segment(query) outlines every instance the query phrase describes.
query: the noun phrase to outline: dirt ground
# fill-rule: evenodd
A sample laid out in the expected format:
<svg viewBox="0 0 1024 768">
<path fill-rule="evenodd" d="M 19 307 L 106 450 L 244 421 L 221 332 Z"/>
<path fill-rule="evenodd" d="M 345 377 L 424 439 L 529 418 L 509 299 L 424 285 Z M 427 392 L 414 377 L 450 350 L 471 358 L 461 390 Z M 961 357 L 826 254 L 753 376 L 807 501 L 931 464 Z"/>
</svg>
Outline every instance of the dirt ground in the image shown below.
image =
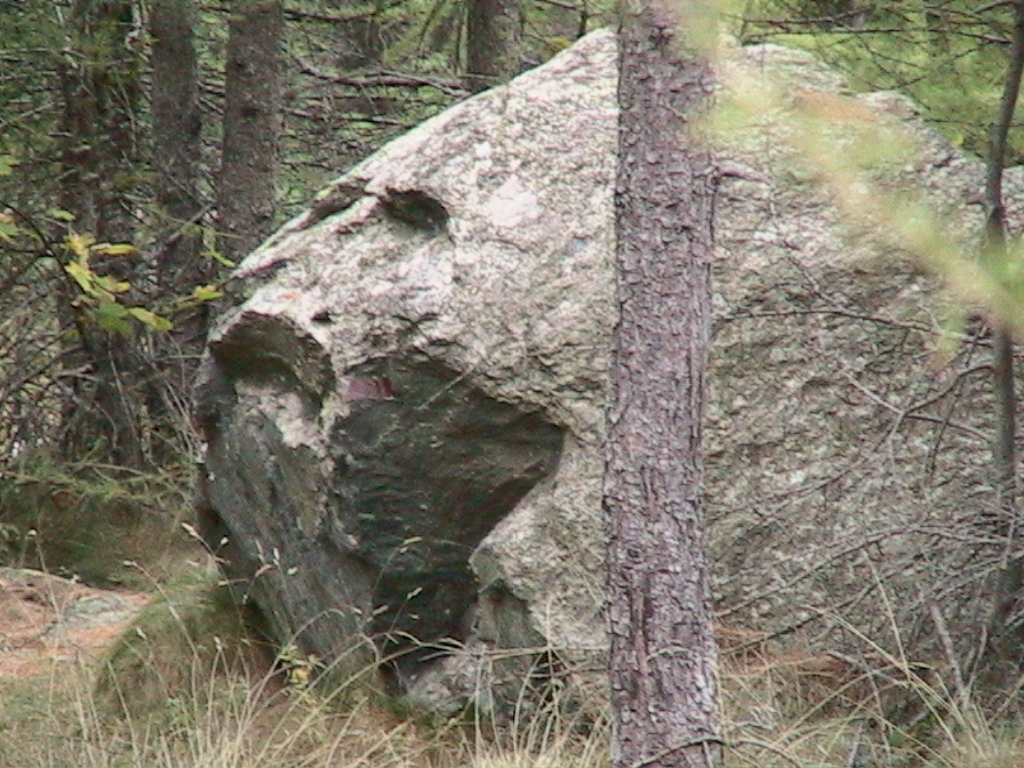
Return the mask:
<svg viewBox="0 0 1024 768">
<path fill-rule="evenodd" d="M 128 626 L 148 600 L 148 595 L 91 588 L 67 579 L 28 569 L 0 568 L 0 677 L 31 677 L 44 673 L 52 673 L 61 664 L 78 664 L 98 657 L 112 645 Z"/>
</svg>

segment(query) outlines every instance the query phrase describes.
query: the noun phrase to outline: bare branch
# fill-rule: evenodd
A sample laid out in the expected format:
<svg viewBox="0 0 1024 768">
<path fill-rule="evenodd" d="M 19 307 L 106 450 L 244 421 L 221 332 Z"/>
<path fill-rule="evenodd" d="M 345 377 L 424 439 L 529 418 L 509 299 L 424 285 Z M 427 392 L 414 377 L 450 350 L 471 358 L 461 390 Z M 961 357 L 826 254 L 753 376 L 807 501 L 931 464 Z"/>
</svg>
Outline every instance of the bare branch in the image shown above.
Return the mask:
<svg viewBox="0 0 1024 768">
<path fill-rule="evenodd" d="M 461 97 L 468 95 L 468 91 L 458 80 L 407 74 L 386 70 L 355 76 L 346 75 L 334 72 L 326 72 L 313 64 L 298 57 L 294 57 L 302 73 L 327 82 L 359 88 L 376 87 L 407 87 L 412 88 L 431 87 L 452 96 Z"/>
</svg>

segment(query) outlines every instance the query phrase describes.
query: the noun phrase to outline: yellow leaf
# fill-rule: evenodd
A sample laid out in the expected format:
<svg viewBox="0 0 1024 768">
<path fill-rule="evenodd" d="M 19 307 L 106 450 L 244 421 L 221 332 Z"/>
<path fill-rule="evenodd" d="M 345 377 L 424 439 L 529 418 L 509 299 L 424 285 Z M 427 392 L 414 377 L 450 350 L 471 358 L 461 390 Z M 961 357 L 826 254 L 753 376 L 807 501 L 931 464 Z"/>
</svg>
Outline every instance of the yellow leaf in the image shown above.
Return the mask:
<svg viewBox="0 0 1024 768">
<path fill-rule="evenodd" d="M 94 241 L 92 236 L 80 234 L 72 232 L 66 238 L 65 243 L 69 250 L 84 261 L 87 260 L 89 253 L 89 248 Z"/>
<path fill-rule="evenodd" d="M 140 307 L 133 307 L 128 310 L 129 314 L 139 321 L 155 330 L 162 331 L 168 331 L 173 329 L 173 324 L 167 319 L 150 311 Z"/>
<path fill-rule="evenodd" d="M 119 281 L 109 276 L 94 276 L 94 280 L 98 288 L 113 294 L 125 293 L 131 289 L 131 283 L 124 281 Z"/>
<path fill-rule="evenodd" d="M 193 291 L 193 297 L 200 302 L 211 301 L 215 300 L 223 296 L 223 292 L 219 290 L 213 285 L 207 285 L 205 286 L 197 286 Z"/>
<path fill-rule="evenodd" d="M 73 262 L 65 266 L 65 270 L 77 283 L 84 293 L 91 295 L 95 295 L 95 288 L 93 284 L 93 274 L 86 266 L 79 262 Z"/>
<path fill-rule="evenodd" d="M 120 243 L 116 244 L 104 243 L 98 243 L 91 248 L 96 253 L 108 256 L 119 256 L 132 254 L 136 252 L 135 247 L 129 243 Z"/>
</svg>

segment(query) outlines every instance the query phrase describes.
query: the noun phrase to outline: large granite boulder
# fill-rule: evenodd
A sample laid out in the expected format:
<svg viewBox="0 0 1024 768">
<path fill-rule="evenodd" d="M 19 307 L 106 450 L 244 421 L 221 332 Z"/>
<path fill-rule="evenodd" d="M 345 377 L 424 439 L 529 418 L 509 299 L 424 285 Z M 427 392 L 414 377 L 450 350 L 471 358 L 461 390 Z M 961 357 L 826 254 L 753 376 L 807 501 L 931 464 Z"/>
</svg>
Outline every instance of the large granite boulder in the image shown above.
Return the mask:
<svg viewBox="0 0 1024 768">
<path fill-rule="evenodd" d="M 444 708 L 472 699 L 489 707 L 493 651 L 506 663 L 501 674 L 521 675 L 542 650 L 544 674 L 599 658 L 604 645 L 601 484 L 605 384 L 613 323 L 613 187 L 616 159 L 616 52 L 612 33 L 599 32 L 508 85 L 461 103 L 390 144 L 341 178 L 239 266 L 234 279 L 241 298 L 214 329 L 197 389 L 198 414 L 206 443 L 199 507 L 204 534 L 244 597 L 259 606 L 274 633 L 348 673 L 377 663 L 393 687 Z M 866 628 L 879 613 L 871 588 L 885 584 L 914 632 L 912 601 L 933 599 L 950 566 L 971 560 L 941 531 L 986 501 L 985 390 L 967 351 L 941 360 L 932 352 L 943 330 L 929 277 L 861 232 L 846 238 L 836 209 L 782 140 L 783 116 L 769 113 L 724 141 L 708 435 L 708 505 L 717 603 L 723 623 L 782 633 L 834 611 Z M 891 93 L 848 96 L 882 120 L 903 120 L 922 145 L 901 171 L 969 230 L 980 222 L 980 168 L 916 120 L 912 103 Z M 847 92 L 842 79 L 805 54 L 760 45 L 730 52 L 725 66 L 781 76 L 790 99 Z M 980 579 L 964 578 L 939 596 L 956 602 Z"/>
</svg>

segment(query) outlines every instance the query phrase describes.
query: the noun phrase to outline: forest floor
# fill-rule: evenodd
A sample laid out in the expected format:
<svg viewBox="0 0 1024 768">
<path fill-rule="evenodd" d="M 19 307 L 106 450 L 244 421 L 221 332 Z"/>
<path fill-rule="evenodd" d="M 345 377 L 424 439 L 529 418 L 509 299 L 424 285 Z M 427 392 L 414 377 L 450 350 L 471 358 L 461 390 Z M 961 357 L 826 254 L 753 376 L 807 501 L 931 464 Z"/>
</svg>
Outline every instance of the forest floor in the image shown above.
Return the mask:
<svg viewBox="0 0 1024 768">
<path fill-rule="evenodd" d="M 550 712 L 526 708 L 507 724 L 481 720 L 419 721 L 354 691 L 333 699 L 284 679 L 242 640 L 242 654 L 231 654 L 230 638 L 243 635 L 236 610 L 224 610 L 223 593 L 205 573 L 168 590 L 163 584 L 153 593 L 111 591 L 28 568 L 0 568 L 0 765 L 24 768 L 110 768 L 113 764 L 141 768 L 230 765 L 240 768 L 278 768 L 282 766 L 365 768 L 597 768 L 607 765 L 607 723 L 576 720 L 555 702 Z M 721 698 L 729 735 L 726 768 L 844 768 L 858 764 L 889 768 L 918 765 L 930 768 L 1024 768 L 1024 739 L 1017 730 L 998 731 L 971 710 L 935 709 L 930 726 L 920 734 L 879 720 L 864 702 L 851 701 L 864 682 L 831 657 L 779 654 L 758 646 L 747 652 L 725 651 L 721 665 Z M 97 682 L 105 671 L 115 674 L 118 696 L 114 707 Z M 750 636 L 721 631 L 725 648 L 750 646 Z M 941 691 L 921 690 L 922 699 L 942 701 Z"/>
</svg>

